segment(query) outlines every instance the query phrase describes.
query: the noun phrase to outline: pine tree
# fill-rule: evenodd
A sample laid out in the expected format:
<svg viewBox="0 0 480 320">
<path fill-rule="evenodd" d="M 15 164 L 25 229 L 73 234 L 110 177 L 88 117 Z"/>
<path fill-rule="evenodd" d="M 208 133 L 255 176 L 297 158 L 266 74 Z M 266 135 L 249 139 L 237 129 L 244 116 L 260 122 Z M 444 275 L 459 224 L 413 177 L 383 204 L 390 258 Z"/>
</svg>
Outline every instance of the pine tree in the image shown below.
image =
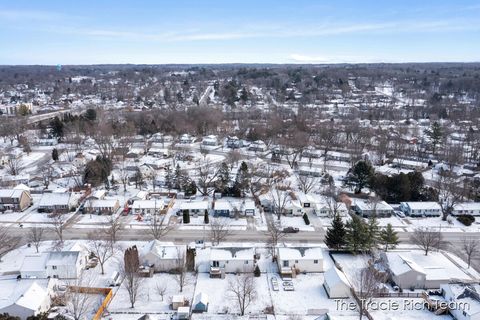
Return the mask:
<svg viewBox="0 0 480 320">
<path fill-rule="evenodd" d="M 377 219 L 375 214 L 374 214 L 369 217 L 367 227 L 367 245 L 369 249 L 373 249 L 378 246 L 379 240 L 379 235 L 380 231 Z"/>
<path fill-rule="evenodd" d="M 248 165 L 243 161 L 242 161 L 236 177 L 234 188 L 235 193 L 237 193 L 241 197 L 245 197 L 245 194 L 249 187 L 250 183 L 248 169 Z"/>
<path fill-rule="evenodd" d="M 59 157 L 58 151 L 55 147 L 52 151 L 52 158 L 54 161 L 58 161 Z"/>
<path fill-rule="evenodd" d="M 190 215 L 188 210 L 184 210 L 183 213 L 183 223 L 185 224 L 189 224 L 190 222 Z"/>
<path fill-rule="evenodd" d="M 432 146 L 432 153 L 435 154 L 438 145 L 441 141 L 443 135 L 443 131 L 440 124 L 439 123 L 435 121 L 431 126 L 430 128 L 425 130 L 424 133 L 429 137 L 431 146 Z"/>
<path fill-rule="evenodd" d="M 356 253 L 362 251 L 367 251 L 369 242 L 368 239 L 368 228 L 367 224 L 363 220 L 363 219 L 357 216 L 352 216 L 352 220 L 346 223 L 346 244 L 348 248 L 352 253 Z"/>
<path fill-rule="evenodd" d="M 259 277 L 261 276 L 261 272 L 259 267 L 260 266 L 256 265 L 254 271 L 254 275 L 255 277 Z"/>
<path fill-rule="evenodd" d="M 343 248 L 346 244 L 346 233 L 345 226 L 339 214 L 336 214 L 332 221 L 332 225 L 327 230 L 325 240 L 326 245 L 330 248 L 335 250 L 339 250 Z"/>
<path fill-rule="evenodd" d="M 218 178 L 216 182 L 217 187 L 217 191 L 223 193 L 221 194 L 225 194 L 228 190 L 229 185 L 230 181 L 230 171 L 228 165 L 224 162 L 223 161 L 219 170 L 218 177 Z"/>
<path fill-rule="evenodd" d="M 209 216 L 208 211 L 205 211 L 204 216 L 204 224 L 209 224 Z"/>
<path fill-rule="evenodd" d="M 381 230 L 380 234 L 380 238 L 381 242 L 385 247 L 385 251 L 387 251 L 389 247 L 393 249 L 399 244 L 399 240 L 397 232 L 395 231 L 390 223 L 388 223 L 385 229 Z"/>
</svg>

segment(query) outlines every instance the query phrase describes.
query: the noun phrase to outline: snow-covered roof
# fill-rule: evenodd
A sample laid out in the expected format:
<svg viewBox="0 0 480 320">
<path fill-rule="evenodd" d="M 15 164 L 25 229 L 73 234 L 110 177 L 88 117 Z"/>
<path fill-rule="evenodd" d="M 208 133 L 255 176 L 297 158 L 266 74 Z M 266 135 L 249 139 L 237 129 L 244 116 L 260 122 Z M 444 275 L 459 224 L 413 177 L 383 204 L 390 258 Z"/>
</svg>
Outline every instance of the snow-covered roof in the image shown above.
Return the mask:
<svg viewBox="0 0 480 320">
<path fill-rule="evenodd" d="M 49 257 L 49 252 L 44 253 L 29 255 L 25 256 L 22 264 L 20 268 L 20 272 L 22 273 L 29 272 L 41 272 L 45 270 L 45 268 L 47 261 Z"/>
<path fill-rule="evenodd" d="M 212 248 L 210 252 L 210 261 L 219 261 L 240 260 L 253 260 L 254 256 L 254 252 L 253 248 L 231 247 L 225 247 L 223 248 Z"/>
<path fill-rule="evenodd" d="M 384 201 L 373 202 L 371 201 L 367 201 L 360 199 L 355 199 L 355 206 L 357 206 L 360 210 L 364 211 L 377 210 L 382 211 L 384 210 L 393 211 L 393 208 L 388 204 Z"/>
<path fill-rule="evenodd" d="M 423 251 L 417 250 L 412 251 L 394 251 L 386 252 L 385 254 L 387 258 L 389 267 L 391 272 L 396 275 L 400 275 L 412 270 L 422 273 L 426 275 L 426 280 L 448 280 L 452 279 L 463 280 L 471 280 L 471 278 L 444 255 L 440 252 L 431 252 L 426 256 Z"/>
<path fill-rule="evenodd" d="M 3 290 L 0 290 L 0 310 L 14 304 L 18 305 L 33 311 L 37 311 L 49 294 L 46 289 L 48 286 L 48 280 L 42 280 L 22 279 L 18 281 L 17 279 L 2 279 L 0 282 L 0 286 Z"/>
<path fill-rule="evenodd" d="M 178 259 L 180 254 L 181 256 L 185 254 L 185 246 L 170 244 L 166 244 L 161 242 L 157 240 L 152 240 L 144 246 L 142 251 L 143 255 L 152 254 L 161 259 Z"/>
<path fill-rule="evenodd" d="M 118 199 L 94 199 L 96 200 L 91 200 L 87 205 L 87 207 L 94 208 L 112 208 L 116 206 L 118 202 Z"/>
<path fill-rule="evenodd" d="M 77 262 L 79 255 L 79 251 L 52 251 L 54 252 L 50 252 L 48 260 L 46 264 L 48 266 L 75 266 Z"/>
<path fill-rule="evenodd" d="M 233 206 L 232 205 L 229 201 L 225 200 L 218 200 L 214 202 L 214 210 L 233 210 Z"/>
<path fill-rule="evenodd" d="M 324 281 L 327 282 L 329 287 L 331 288 L 337 285 L 338 284 L 342 284 L 342 283 L 349 287 L 350 287 L 350 284 L 347 278 L 344 273 L 334 266 L 333 265 L 330 269 L 325 272 L 324 277 Z"/>
<path fill-rule="evenodd" d="M 69 193 L 44 193 L 41 198 L 39 202 L 39 207 L 46 206 L 68 206 L 70 201 L 70 198 L 71 194 Z"/>
<path fill-rule="evenodd" d="M 207 200 L 203 200 L 199 201 L 184 201 L 180 203 L 180 209 L 183 210 L 190 210 L 194 209 L 203 210 L 207 210 L 209 207 L 209 201 Z"/>
<path fill-rule="evenodd" d="M 455 205 L 454 210 L 457 211 L 467 211 L 476 210 L 480 210 L 480 202 L 462 202 L 464 203 L 459 203 Z"/>
<path fill-rule="evenodd" d="M 309 248 L 307 247 L 289 247 L 291 248 L 283 247 L 279 247 L 278 250 L 278 256 L 280 260 L 323 260 L 323 252 L 322 248 L 318 247 Z"/>
<path fill-rule="evenodd" d="M 20 198 L 24 190 L 20 189 L 0 189 L 0 198 Z"/>
<path fill-rule="evenodd" d="M 164 202 L 163 201 L 153 200 L 135 200 L 131 206 L 132 209 L 155 209 L 162 210 L 164 206 Z"/>
<path fill-rule="evenodd" d="M 409 207 L 410 209 L 415 210 L 427 210 L 432 209 L 437 210 L 441 210 L 441 208 L 439 204 L 437 202 L 429 201 L 421 202 L 423 201 L 419 201 L 417 202 L 401 202 L 401 204 L 403 204 Z"/>
<path fill-rule="evenodd" d="M 208 295 L 203 292 L 199 292 L 195 297 L 194 304 L 203 303 L 201 304 L 207 305 L 208 303 Z"/>
</svg>

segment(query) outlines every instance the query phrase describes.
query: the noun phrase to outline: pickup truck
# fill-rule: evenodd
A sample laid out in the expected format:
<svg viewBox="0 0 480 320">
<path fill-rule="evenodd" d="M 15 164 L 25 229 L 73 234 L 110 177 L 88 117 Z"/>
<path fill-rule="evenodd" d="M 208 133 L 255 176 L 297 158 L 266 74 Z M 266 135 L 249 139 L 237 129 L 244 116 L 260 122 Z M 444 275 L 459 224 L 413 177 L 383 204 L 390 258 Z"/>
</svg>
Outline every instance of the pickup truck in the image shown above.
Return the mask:
<svg viewBox="0 0 480 320">
<path fill-rule="evenodd" d="M 283 230 L 284 233 L 297 233 L 299 232 L 299 228 L 293 227 L 285 227 Z"/>
</svg>

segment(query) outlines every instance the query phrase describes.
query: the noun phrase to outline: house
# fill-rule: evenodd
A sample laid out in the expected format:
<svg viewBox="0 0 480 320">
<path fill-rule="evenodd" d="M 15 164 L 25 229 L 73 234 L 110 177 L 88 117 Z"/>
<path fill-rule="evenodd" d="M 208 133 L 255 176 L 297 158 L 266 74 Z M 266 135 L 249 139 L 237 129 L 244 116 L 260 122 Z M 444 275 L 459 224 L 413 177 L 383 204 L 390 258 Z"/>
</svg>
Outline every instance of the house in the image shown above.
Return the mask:
<svg viewBox="0 0 480 320">
<path fill-rule="evenodd" d="M 154 272 L 168 272 L 174 269 L 179 267 L 179 264 L 185 264 L 185 259 L 186 251 L 185 246 L 176 245 L 170 244 L 164 244 L 157 240 L 152 240 L 143 247 L 140 256 L 140 260 L 142 265 L 149 266 L 153 266 Z"/>
<path fill-rule="evenodd" d="M 415 217 L 416 216 L 423 216 L 432 217 L 430 216 L 439 217 L 442 212 L 440 205 L 436 202 L 430 202 L 424 201 L 426 202 L 400 202 L 400 210 L 404 212 L 406 215 Z"/>
<path fill-rule="evenodd" d="M 324 281 L 323 286 L 329 298 L 332 299 L 348 298 L 350 295 L 350 291 L 351 287 L 349 282 L 345 274 L 333 265 L 330 269 L 325 272 L 324 277 Z"/>
<path fill-rule="evenodd" d="M 464 203 L 459 203 L 454 206 L 452 213 L 452 215 L 456 215 L 469 214 L 475 216 L 480 216 L 480 202 L 462 202 Z"/>
<path fill-rule="evenodd" d="M 196 295 L 192 305 L 192 312 L 197 313 L 201 313 L 206 312 L 208 311 L 209 301 L 208 297 L 205 293 L 201 292 L 200 293 Z"/>
<path fill-rule="evenodd" d="M 189 319 L 190 315 L 190 308 L 188 307 L 180 307 L 177 309 L 176 318 L 178 320 L 185 320 Z"/>
<path fill-rule="evenodd" d="M 346 204 L 342 202 L 335 202 L 331 204 L 331 207 L 328 203 L 321 201 L 323 202 L 315 203 L 314 206 L 314 210 L 313 212 L 319 217 L 331 217 L 333 216 L 335 212 L 341 216 L 347 216 L 348 212 L 348 210 Z"/>
<path fill-rule="evenodd" d="M 323 250 L 319 247 L 277 247 L 277 263 L 282 277 L 293 277 L 300 272 L 323 272 Z"/>
<path fill-rule="evenodd" d="M 267 145 L 263 142 L 264 141 L 258 140 L 250 144 L 250 145 L 248 148 L 249 151 L 259 152 L 263 152 L 267 151 Z"/>
<path fill-rule="evenodd" d="M 79 251 L 52 251 L 50 252 L 45 266 L 46 268 L 47 277 L 53 278 L 68 279 L 76 279 L 80 275 L 81 271 L 85 268 L 86 262 L 86 257 Z"/>
<path fill-rule="evenodd" d="M 183 144 L 190 144 L 194 142 L 195 140 L 195 138 L 187 134 L 183 134 L 180 138 L 180 143 Z"/>
<path fill-rule="evenodd" d="M 229 201 L 225 199 L 219 199 L 213 202 L 213 208 L 214 216 L 217 217 L 229 217 L 235 215 L 234 211 L 238 211 L 238 208 L 234 208 L 230 202 L 231 201 Z"/>
<path fill-rule="evenodd" d="M 284 208 L 285 214 L 291 216 L 303 216 L 303 215 L 305 212 L 302 205 L 299 200 L 295 200 L 291 199 L 289 200 L 288 200 Z"/>
<path fill-rule="evenodd" d="M 416 289 L 439 289 L 442 284 L 451 282 L 454 279 L 460 281 L 470 281 L 473 279 L 468 275 L 441 252 L 429 252 L 428 256 L 425 256 L 424 252 L 419 250 L 404 251 L 398 250 L 381 253 L 381 263 L 388 273 L 390 280 L 403 290 Z"/>
<path fill-rule="evenodd" d="M 359 199 L 355 199 L 354 206 L 354 211 L 359 215 L 363 217 L 369 217 L 375 214 L 378 217 L 387 217 L 392 215 L 394 210 L 391 206 L 384 201 L 372 201 Z"/>
<path fill-rule="evenodd" d="M 233 247 L 225 247 L 223 248 L 212 248 L 210 252 L 210 277 L 219 277 L 223 278 L 225 273 L 240 273 L 253 272 L 254 270 L 256 261 L 255 256 L 255 252 L 253 248 Z"/>
<path fill-rule="evenodd" d="M 241 208 L 241 213 L 246 216 L 255 216 L 256 214 L 257 209 L 256 208 L 255 201 L 251 199 L 245 199 L 242 201 Z"/>
<path fill-rule="evenodd" d="M 148 155 L 161 158 L 168 158 L 170 154 L 169 150 L 165 148 L 155 147 L 149 148 Z"/>
<path fill-rule="evenodd" d="M 243 143 L 242 142 L 238 137 L 234 136 L 228 136 L 226 142 L 227 147 L 230 148 L 234 149 L 238 148 L 243 147 Z"/>
<path fill-rule="evenodd" d="M 54 192 L 52 193 L 44 193 L 41 198 L 38 205 L 38 212 L 50 212 L 65 213 L 69 211 L 73 207 L 73 203 L 72 198 L 70 192 L 60 193 Z"/>
<path fill-rule="evenodd" d="M 164 205 L 165 206 L 163 201 L 155 200 L 135 200 L 131 206 L 132 213 L 137 214 L 157 214 L 164 209 Z"/>
<path fill-rule="evenodd" d="M 29 207 L 32 203 L 32 198 L 28 190 L 21 189 L 17 189 L 0 189 L 0 211 L 3 212 L 7 210 L 18 211 L 23 211 Z"/>
<path fill-rule="evenodd" d="M 183 212 L 187 211 L 190 215 L 202 215 L 210 209 L 210 202 L 207 200 L 202 200 L 198 201 L 185 201 L 179 202 L 178 206 L 179 212 Z"/>
<path fill-rule="evenodd" d="M 45 252 L 43 253 L 33 254 L 25 256 L 22 264 L 20 268 L 20 275 L 22 279 L 35 278 L 42 279 L 47 277 L 46 269 L 45 268 L 47 261 L 49 257 L 49 252 Z"/>
<path fill-rule="evenodd" d="M 480 320 L 480 285 L 478 284 L 452 283 L 447 284 L 442 284 L 440 287 L 442 295 L 448 303 L 455 307 L 448 310 L 454 319 L 461 320 Z"/>
<path fill-rule="evenodd" d="M 19 317 L 21 320 L 25 320 L 29 317 L 36 316 L 48 311 L 51 305 L 50 294 L 52 290 L 52 285 L 50 285 L 53 281 L 46 280 L 2 279 L 0 282 L 0 286 L 3 290 L 0 290 L 0 314 L 8 313 L 13 316 Z"/>
<path fill-rule="evenodd" d="M 90 199 L 86 201 L 84 208 L 85 212 L 91 214 L 107 214 L 111 215 L 116 213 L 120 207 L 119 200 L 117 199 Z"/>
<path fill-rule="evenodd" d="M 207 146 L 217 146 L 218 144 L 218 140 L 216 136 L 214 135 L 209 135 L 205 137 L 204 137 L 202 141 L 202 145 Z"/>
<path fill-rule="evenodd" d="M 311 195 L 300 192 L 299 192 L 295 194 L 302 207 L 304 212 L 310 213 L 308 212 L 313 212 L 315 203 L 318 202 Z"/>
</svg>

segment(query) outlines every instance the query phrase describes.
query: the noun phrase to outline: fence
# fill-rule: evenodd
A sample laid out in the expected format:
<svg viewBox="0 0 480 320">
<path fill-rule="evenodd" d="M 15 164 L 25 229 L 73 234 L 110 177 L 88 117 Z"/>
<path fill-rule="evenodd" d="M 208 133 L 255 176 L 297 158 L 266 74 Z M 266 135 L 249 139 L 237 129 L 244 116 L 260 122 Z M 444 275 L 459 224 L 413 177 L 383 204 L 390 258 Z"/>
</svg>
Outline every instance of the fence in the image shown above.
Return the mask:
<svg viewBox="0 0 480 320">
<path fill-rule="evenodd" d="M 103 288 L 87 287 L 73 286 L 69 286 L 68 289 L 74 292 L 76 292 L 88 294 L 100 294 L 105 295 L 105 297 L 102 302 L 102 303 L 93 318 L 93 320 L 100 320 L 104 311 L 112 298 L 113 292 L 114 291 L 110 288 Z"/>
</svg>

